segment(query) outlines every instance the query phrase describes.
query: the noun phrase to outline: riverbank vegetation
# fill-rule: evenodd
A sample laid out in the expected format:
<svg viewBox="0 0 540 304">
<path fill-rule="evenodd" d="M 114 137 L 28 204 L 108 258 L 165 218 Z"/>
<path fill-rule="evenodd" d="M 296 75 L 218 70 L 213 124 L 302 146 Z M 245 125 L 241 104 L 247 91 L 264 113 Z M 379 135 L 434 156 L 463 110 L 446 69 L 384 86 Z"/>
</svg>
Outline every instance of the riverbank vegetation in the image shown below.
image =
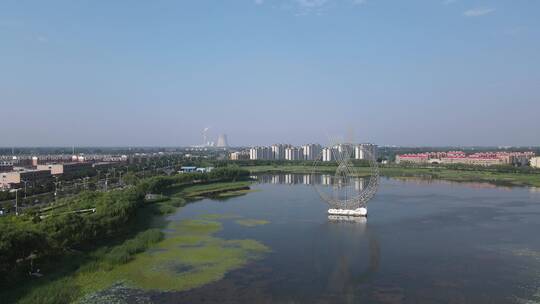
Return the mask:
<svg viewBox="0 0 540 304">
<path fill-rule="evenodd" d="M 151 227 L 159 227 L 159 218 L 153 216 L 172 213 L 175 207 L 184 205 L 187 197 L 196 192 L 197 197 L 212 195 L 215 190 L 226 191 L 230 187 L 233 191 L 238 189 L 237 181 L 248 179 L 248 172 L 238 168 L 220 168 L 208 173 L 189 173 L 170 176 L 160 176 L 137 180 L 124 189 L 105 192 L 84 192 L 72 197 L 59 201 L 57 206 L 30 210 L 19 216 L 8 216 L 0 219 L 0 287 L 2 291 L 0 297 L 8 302 L 15 302 L 23 296 L 30 303 L 63 303 L 70 302 L 71 297 L 65 294 L 70 290 L 78 295 L 77 288 L 70 288 L 72 282 L 63 282 L 58 281 L 68 274 L 78 271 L 81 265 L 92 265 L 92 261 L 99 261 L 100 267 L 111 267 L 131 261 L 134 255 L 138 254 L 163 238 L 162 232 Z M 163 197 L 163 200 L 145 200 L 148 194 L 165 192 L 170 188 L 183 189 L 182 195 Z M 196 191 L 189 188 L 194 185 L 210 185 L 214 185 L 211 191 L 206 192 L 200 187 Z M 40 295 L 35 297 L 26 296 L 38 286 L 42 286 Z"/>
<path fill-rule="evenodd" d="M 237 224 L 248 227 L 252 227 L 269 224 L 270 222 L 266 220 L 248 219 L 239 219 L 235 221 Z"/>
<path fill-rule="evenodd" d="M 380 165 L 380 175 L 388 177 L 403 178 L 412 177 L 428 179 L 439 179 L 460 182 L 485 182 L 513 186 L 529 186 L 540 187 L 540 170 L 528 167 L 498 166 L 490 166 L 444 165 L 432 165 L 428 166 L 410 165 L 402 164 L 404 165 Z M 269 164 L 267 161 L 260 164 L 248 165 L 242 166 L 253 174 L 262 173 L 290 173 L 307 174 L 315 172 L 318 173 L 333 173 L 336 169 L 335 163 L 330 163 L 320 166 L 314 167 L 312 162 L 282 162 L 278 164 Z M 368 176 L 371 174 L 369 166 L 358 162 L 358 172 L 360 176 Z"/>
<path fill-rule="evenodd" d="M 20 304 L 49 303 L 112 303 L 125 302 L 122 296 L 134 291 L 182 291 L 201 286 L 221 279 L 226 273 L 262 256 L 270 250 L 256 240 L 227 240 L 213 236 L 223 228 L 221 221 L 227 218 L 216 218 L 212 220 L 200 218 L 169 222 L 159 230 L 153 229 L 134 239 L 126 241 L 110 250 L 96 250 L 74 271 L 65 275 L 61 278 L 35 286 L 19 299 Z M 137 254 L 124 257 L 124 253 L 137 249 Z M 141 249 L 151 248 L 148 252 Z M 164 239 L 162 230 L 166 231 Z"/>
<path fill-rule="evenodd" d="M 250 182 L 244 181 L 238 182 L 232 182 L 228 183 L 195 185 L 184 188 L 179 194 L 184 196 L 187 198 L 197 198 L 203 195 L 208 196 L 220 196 L 220 194 L 232 192 L 236 192 L 245 190 L 249 190 Z"/>
</svg>

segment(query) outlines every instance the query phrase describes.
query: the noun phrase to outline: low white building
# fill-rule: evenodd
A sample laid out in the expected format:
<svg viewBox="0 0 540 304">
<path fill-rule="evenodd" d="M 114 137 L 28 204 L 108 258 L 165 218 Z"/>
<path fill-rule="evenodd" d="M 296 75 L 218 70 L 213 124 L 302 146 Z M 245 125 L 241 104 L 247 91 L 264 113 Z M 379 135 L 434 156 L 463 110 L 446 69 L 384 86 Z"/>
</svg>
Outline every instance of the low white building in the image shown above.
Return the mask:
<svg viewBox="0 0 540 304">
<path fill-rule="evenodd" d="M 540 157 L 534 157 L 530 159 L 530 166 L 534 168 L 540 168 Z"/>
<path fill-rule="evenodd" d="M 238 152 L 234 152 L 230 153 L 230 159 L 233 160 L 243 160 L 250 159 L 250 153 L 245 151 L 236 151 Z"/>
</svg>

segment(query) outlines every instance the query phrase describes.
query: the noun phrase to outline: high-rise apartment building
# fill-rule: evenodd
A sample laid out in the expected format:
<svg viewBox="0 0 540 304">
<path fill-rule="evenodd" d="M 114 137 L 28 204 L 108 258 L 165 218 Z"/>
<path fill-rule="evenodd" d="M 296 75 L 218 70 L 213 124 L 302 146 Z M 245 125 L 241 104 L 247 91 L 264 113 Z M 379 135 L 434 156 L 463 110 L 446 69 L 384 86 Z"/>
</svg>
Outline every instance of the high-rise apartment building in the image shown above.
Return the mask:
<svg viewBox="0 0 540 304">
<path fill-rule="evenodd" d="M 272 155 L 272 159 L 277 160 L 281 160 L 285 159 L 285 150 L 290 147 L 291 147 L 291 145 L 285 144 L 275 144 L 271 146 Z"/>
<path fill-rule="evenodd" d="M 335 160 L 334 153 L 336 152 L 334 148 L 330 147 L 326 147 L 322 149 L 322 161 L 325 162 L 331 161 Z"/>
<path fill-rule="evenodd" d="M 321 149 L 321 145 L 317 144 L 307 144 L 302 146 L 303 152 L 303 159 L 306 160 L 315 160 L 319 158 L 320 158 Z"/>
<path fill-rule="evenodd" d="M 269 160 L 273 159 L 271 147 L 255 147 L 250 149 L 250 155 L 249 159 L 254 160 Z"/>
<path fill-rule="evenodd" d="M 249 151 L 249 159 L 256 160 L 309 160 L 313 161 L 317 160 L 328 161 L 333 161 L 347 157 L 351 159 L 367 159 L 371 154 L 376 158 L 377 150 L 377 146 L 372 144 L 363 144 L 357 145 L 349 143 L 346 143 L 324 148 L 318 144 L 306 144 L 299 147 L 295 147 L 289 144 L 277 144 L 267 147 L 252 147 Z M 231 159 L 233 157 L 231 153 Z"/>
<path fill-rule="evenodd" d="M 366 160 L 371 158 L 373 159 L 377 159 L 377 155 L 378 149 L 377 145 L 372 144 L 368 143 L 363 143 L 365 144 L 360 144 L 355 146 L 355 149 L 354 158 L 360 160 Z"/>
<path fill-rule="evenodd" d="M 285 150 L 285 159 L 288 160 L 302 160 L 303 158 L 303 150 L 302 148 L 294 147 L 287 147 Z"/>
</svg>

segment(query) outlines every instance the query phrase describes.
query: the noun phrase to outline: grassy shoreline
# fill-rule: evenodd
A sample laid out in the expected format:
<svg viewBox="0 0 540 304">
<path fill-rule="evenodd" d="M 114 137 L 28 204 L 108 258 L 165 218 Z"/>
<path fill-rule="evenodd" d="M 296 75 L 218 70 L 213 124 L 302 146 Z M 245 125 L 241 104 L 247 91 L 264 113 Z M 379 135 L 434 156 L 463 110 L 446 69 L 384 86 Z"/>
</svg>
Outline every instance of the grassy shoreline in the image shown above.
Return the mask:
<svg viewBox="0 0 540 304">
<path fill-rule="evenodd" d="M 515 186 L 527 186 L 540 187 L 540 173 L 508 173 L 496 172 L 488 170 L 464 170 L 452 169 L 441 167 L 427 167 L 423 168 L 409 167 L 390 167 L 380 166 L 380 176 L 399 178 L 413 177 L 427 179 L 438 179 L 459 182 L 486 182 L 500 185 Z M 334 173 L 337 167 L 331 166 L 322 166 L 315 169 L 311 166 L 289 165 L 266 165 L 264 166 L 247 166 L 241 167 L 253 174 L 268 173 L 290 173 L 307 174 L 315 172 L 318 173 Z M 370 176 L 370 167 L 359 167 L 359 177 Z"/>
<path fill-rule="evenodd" d="M 89 251 L 75 251 L 63 257 L 61 261 L 48 265 L 40 265 L 43 277 L 30 279 L 15 288 L 7 289 L 0 292 L 0 297 L 8 303 L 71 303 L 94 291 L 92 285 L 87 285 L 85 281 L 88 278 L 95 282 L 95 277 L 105 273 L 114 273 L 115 269 L 125 269 L 138 256 L 145 253 L 147 249 L 155 247 L 165 241 L 160 231 L 167 227 L 168 223 L 165 219 L 166 215 L 175 212 L 177 208 L 206 197 L 218 197 L 223 194 L 249 191 L 250 181 L 209 182 L 192 185 L 183 186 L 180 191 L 165 195 L 154 201 L 148 201 L 140 208 L 134 221 L 130 226 L 131 232 L 106 241 Z M 103 284 L 96 284 L 95 288 L 102 288 Z M 86 284 L 77 284 L 82 281 Z"/>
</svg>

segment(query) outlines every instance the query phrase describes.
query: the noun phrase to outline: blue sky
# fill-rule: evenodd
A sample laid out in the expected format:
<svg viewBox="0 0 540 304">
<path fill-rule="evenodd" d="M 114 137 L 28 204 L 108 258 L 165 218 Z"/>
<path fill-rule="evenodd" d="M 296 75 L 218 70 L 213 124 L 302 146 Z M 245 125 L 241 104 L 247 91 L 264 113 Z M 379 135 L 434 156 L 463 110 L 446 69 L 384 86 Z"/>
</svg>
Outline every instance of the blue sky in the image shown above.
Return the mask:
<svg viewBox="0 0 540 304">
<path fill-rule="evenodd" d="M 3 126 L 0 146 L 75 145 L 131 146 L 152 145 L 177 146 L 201 143 L 201 129 L 211 127 L 211 134 L 227 133 L 232 145 L 317 142 L 326 143 L 328 137 L 345 136 L 352 128 L 356 140 L 399 145 L 540 145 L 540 1 L 454 0 L 407 1 L 389 0 L 348 0 L 112 1 L 78 0 L 54 1 L 1 0 L 0 5 L 0 114 Z"/>
</svg>

